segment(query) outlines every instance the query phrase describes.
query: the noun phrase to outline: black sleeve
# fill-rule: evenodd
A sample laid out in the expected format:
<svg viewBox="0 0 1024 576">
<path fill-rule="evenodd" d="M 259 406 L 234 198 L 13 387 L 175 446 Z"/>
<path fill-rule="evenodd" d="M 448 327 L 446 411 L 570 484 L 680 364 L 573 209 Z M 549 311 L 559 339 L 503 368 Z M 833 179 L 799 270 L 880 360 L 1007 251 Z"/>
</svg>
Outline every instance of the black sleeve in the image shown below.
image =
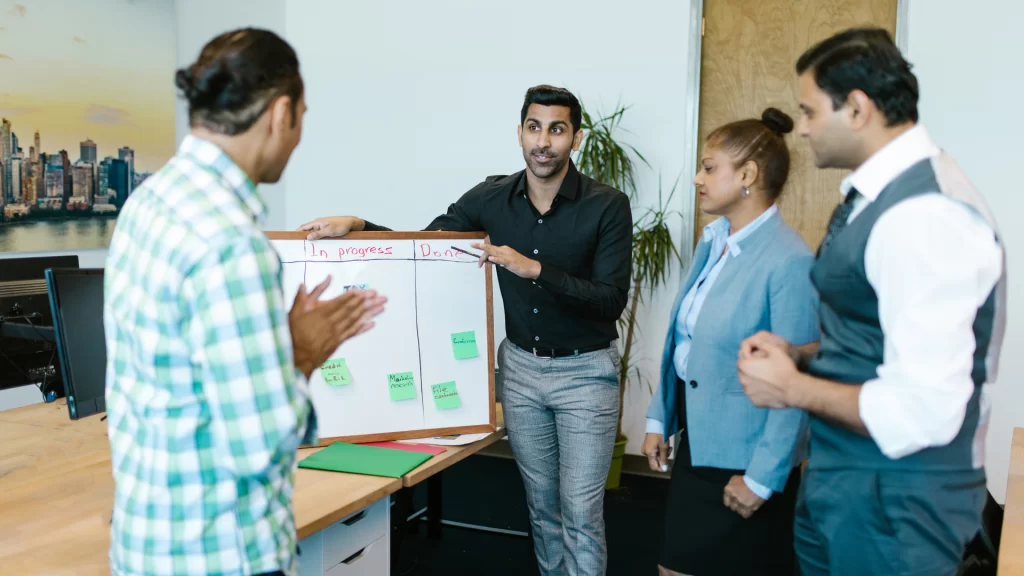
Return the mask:
<svg viewBox="0 0 1024 576">
<path fill-rule="evenodd" d="M 428 231 L 473 232 L 485 230 L 480 220 L 487 191 L 490 187 L 492 177 L 467 192 L 454 203 L 449 206 L 447 212 L 434 219 L 424 230 Z"/>
<path fill-rule="evenodd" d="M 429 231 L 473 232 L 485 230 L 480 220 L 487 192 L 496 181 L 506 178 L 506 176 L 491 176 L 467 192 L 454 203 L 450 205 L 446 213 L 435 218 L 424 230 Z M 364 231 L 392 231 L 392 229 L 364 220 L 365 224 Z"/>
<path fill-rule="evenodd" d="M 557 298 L 585 308 L 604 320 L 617 320 L 621 315 L 627 302 L 632 270 L 632 216 L 628 197 L 620 192 L 601 216 L 598 244 L 595 251 L 591 279 L 576 278 L 546 264 L 542 265 L 538 284 L 555 294 Z"/>
<path fill-rule="evenodd" d="M 377 232 L 392 231 L 392 229 L 372 223 L 372 222 L 364 220 L 364 227 L 363 231 L 370 232 Z"/>
</svg>

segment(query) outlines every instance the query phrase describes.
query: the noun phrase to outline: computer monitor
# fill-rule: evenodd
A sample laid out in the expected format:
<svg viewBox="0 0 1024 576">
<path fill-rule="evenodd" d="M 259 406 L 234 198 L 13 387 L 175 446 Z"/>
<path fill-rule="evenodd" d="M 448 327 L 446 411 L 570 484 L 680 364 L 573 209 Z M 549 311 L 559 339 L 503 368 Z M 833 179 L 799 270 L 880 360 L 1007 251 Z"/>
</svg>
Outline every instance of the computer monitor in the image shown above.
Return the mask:
<svg viewBox="0 0 1024 576">
<path fill-rule="evenodd" d="M 105 411 L 105 385 L 106 351 L 103 322 L 103 269 L 47 269 L 46 275 L 58 356 L 70 419 L 76 419 Z"/>
<path fill-rule="evenodd" d="M 52 318 L 45 275 L 46 268 L 79 268 L 79 259 L 77 255 L 61 256 L 43 256 L 0 259 L 0 389 L 29 385 L 39 385 L 44 395 L 51 392 L 58 396 L 62 394 L 58 375 L 59 371 L 53 343 Z"/>
</svg>

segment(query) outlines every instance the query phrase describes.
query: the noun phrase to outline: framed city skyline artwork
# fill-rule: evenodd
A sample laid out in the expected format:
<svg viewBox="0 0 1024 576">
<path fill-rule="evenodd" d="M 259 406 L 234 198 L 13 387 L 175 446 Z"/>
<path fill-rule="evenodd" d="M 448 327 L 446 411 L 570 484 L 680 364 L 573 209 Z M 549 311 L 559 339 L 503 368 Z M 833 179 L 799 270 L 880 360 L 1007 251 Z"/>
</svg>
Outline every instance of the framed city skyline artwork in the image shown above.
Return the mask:
<svg viewBox="0 0 1024 576">
<path fill-rule="evenodd" d="M 173 0 L 21 0 L 0 2 L 0 252 L 27 252 L 77 250 L 108 247 L 118 213 L 130 194 L 147 176 L 158 169 L 175 153 L 175 91 L 173 80 L 176 56 Z"/>
</svg>

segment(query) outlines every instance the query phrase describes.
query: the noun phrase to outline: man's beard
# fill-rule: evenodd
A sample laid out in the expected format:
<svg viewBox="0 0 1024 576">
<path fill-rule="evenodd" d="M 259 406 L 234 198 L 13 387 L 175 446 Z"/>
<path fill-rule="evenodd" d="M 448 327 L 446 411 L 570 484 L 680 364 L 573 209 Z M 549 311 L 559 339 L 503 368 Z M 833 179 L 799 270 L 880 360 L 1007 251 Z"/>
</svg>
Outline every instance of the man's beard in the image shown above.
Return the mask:
<svg viewBox="0 0 1024 576">
<path fill-rule="evenodd" d="M 535 148 L 527 152 L 524 148 L 524 157 L 528 167 L 535 177 L 540 178 L 548 178 L 560 172 L 565 166 L 569 159 L 568 155 L 564 156 L 559 155 L 549 148 L 547 149 Z M 541 164 L 536 161 L 534 155 L 542 155 L 551 158 L 549 162 Z"/>
</svg>

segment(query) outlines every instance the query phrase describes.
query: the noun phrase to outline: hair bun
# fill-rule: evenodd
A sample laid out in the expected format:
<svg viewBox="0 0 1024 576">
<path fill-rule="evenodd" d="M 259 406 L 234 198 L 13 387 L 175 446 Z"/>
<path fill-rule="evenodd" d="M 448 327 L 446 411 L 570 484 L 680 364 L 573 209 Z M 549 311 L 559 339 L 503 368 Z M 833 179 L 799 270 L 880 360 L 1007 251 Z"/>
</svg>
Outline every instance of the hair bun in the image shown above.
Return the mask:
<svg viewBox="0 0 1024 576">
<path fill-rule="evenodd" d="M 771 107 L 764 110 L 762 114 L 761 121 L 774 133 L 780 136 L 790 133 L 794 127 L 794 121 L 788 114 L 774 107 Z"/>
<path fill-rule="evenodd" d="M 193 100 L 196 95 L 196 89 L 192 72 L 187 68 L 176 70 L 175 77 L 175 85 L 182 93 L 186 100 L 190 101 Z"/>
</svg>

